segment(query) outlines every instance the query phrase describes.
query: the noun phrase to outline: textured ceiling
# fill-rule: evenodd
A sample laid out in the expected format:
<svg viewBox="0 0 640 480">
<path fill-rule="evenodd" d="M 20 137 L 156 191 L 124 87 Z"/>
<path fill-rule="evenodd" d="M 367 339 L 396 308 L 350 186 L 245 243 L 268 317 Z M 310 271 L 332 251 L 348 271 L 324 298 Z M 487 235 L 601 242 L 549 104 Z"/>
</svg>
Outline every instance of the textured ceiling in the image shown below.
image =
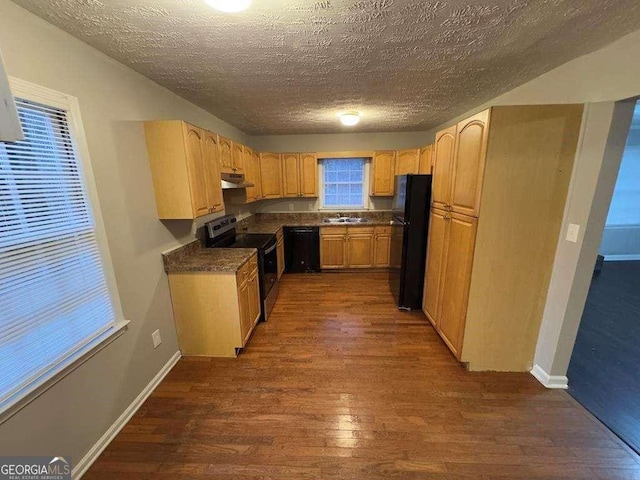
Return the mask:
<svg viewBox="0 0 640 480">
<path fill-rule="evenodd" d="M 208 7 L 203 0 L 13 0 L 20 5 L 250 134 L 324 133 L 346 131 L 337 121 L 337 111 L 357 109 L 364 115 L 359 126 L 348 131 L 374 132 L 427 130 L 573 58 L 596 49 L 638 28 L 640 21 L 639 0 L 327 0 L 255 0 L 252 9 L 240 14 L 223 14 Z"/>
</svg>

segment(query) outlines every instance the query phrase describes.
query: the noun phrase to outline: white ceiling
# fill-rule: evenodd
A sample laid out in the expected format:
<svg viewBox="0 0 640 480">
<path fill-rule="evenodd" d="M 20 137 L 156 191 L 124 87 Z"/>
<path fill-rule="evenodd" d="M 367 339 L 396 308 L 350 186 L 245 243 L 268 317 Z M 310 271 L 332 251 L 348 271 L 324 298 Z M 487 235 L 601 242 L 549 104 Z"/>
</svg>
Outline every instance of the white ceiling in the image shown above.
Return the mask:
<svg viewBox="0 0 640 480">
<path fill-rule="evenodd" d="M 250 11 L 236 15 L 219 13 L 198 0 L 13 0 L 20 5 L 252 135 L 345 132 L 335 116 L 339 110 L 360 110 L 364 116 L 360 125 L 348 131 L 374 132 L 427 130 L 573 58 L 596 49 L 636 29 L 640 22 L 639 0 L 349 0 L 255 0 Z"/>
</svg>

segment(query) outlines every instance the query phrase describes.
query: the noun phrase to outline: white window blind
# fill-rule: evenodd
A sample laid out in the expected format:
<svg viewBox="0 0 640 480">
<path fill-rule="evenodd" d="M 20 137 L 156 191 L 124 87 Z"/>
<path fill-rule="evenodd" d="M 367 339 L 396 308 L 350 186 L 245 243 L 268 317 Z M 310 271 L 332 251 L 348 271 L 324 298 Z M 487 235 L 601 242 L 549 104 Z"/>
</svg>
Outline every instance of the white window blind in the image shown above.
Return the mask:
<svg viewBox="0 0 640 480">
<path fill-rule="evenodd" d="M 92 211 L 87 194 L 81 164 L 75 150 L 66 111 L 16 97 L 16 102 L 25 137 L 24 141 L 0 144 L 0 408 L 31 386 L 46 379 L 49 373 L 107 330 L 115 326 L 116 318 L 101 259 Z"/>
<path fill-rule="evenodd" d="M 365 179 L 365 159 L 361 158 L 345 158 L 341 159 L 325 159 L 322 164 L 323 166 L 323 206 L 326 208 L 364 208 L 365 196 L 364 177 Z"/>
</svg>

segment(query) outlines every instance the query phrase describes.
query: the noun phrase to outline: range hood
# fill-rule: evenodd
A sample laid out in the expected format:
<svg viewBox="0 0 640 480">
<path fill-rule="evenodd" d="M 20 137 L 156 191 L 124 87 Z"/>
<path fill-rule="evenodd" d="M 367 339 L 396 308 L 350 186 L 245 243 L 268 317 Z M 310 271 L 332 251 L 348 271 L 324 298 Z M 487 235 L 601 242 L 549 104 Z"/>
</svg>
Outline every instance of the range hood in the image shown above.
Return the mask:
<svg viewBox="0 0 640 480">
<path fill-rule="evenodd" d="M 222 173 L 221 176 L 222 189 L 242 189 L 255 186 L 253 185 L 255 184 L 246 182 L 245 179 L 244 174 L 228 173 Z"/>
</svg>

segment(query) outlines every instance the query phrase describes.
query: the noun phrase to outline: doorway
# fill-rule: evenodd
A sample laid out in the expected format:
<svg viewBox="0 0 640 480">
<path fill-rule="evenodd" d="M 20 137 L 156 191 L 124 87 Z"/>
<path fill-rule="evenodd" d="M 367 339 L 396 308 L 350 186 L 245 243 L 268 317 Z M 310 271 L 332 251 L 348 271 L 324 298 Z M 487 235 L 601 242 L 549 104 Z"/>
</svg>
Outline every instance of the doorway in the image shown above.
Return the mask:
<svg viewBox="0 0 640 480">
<path fill-rule="evenodd" d="M 598 261 L 595 268 L 567 375 L 569 382 L 569 393 L 636 451 L 640 453 L 640 178 L 640 103 L 637 102 L 599 251 Z"/>
</svg>

